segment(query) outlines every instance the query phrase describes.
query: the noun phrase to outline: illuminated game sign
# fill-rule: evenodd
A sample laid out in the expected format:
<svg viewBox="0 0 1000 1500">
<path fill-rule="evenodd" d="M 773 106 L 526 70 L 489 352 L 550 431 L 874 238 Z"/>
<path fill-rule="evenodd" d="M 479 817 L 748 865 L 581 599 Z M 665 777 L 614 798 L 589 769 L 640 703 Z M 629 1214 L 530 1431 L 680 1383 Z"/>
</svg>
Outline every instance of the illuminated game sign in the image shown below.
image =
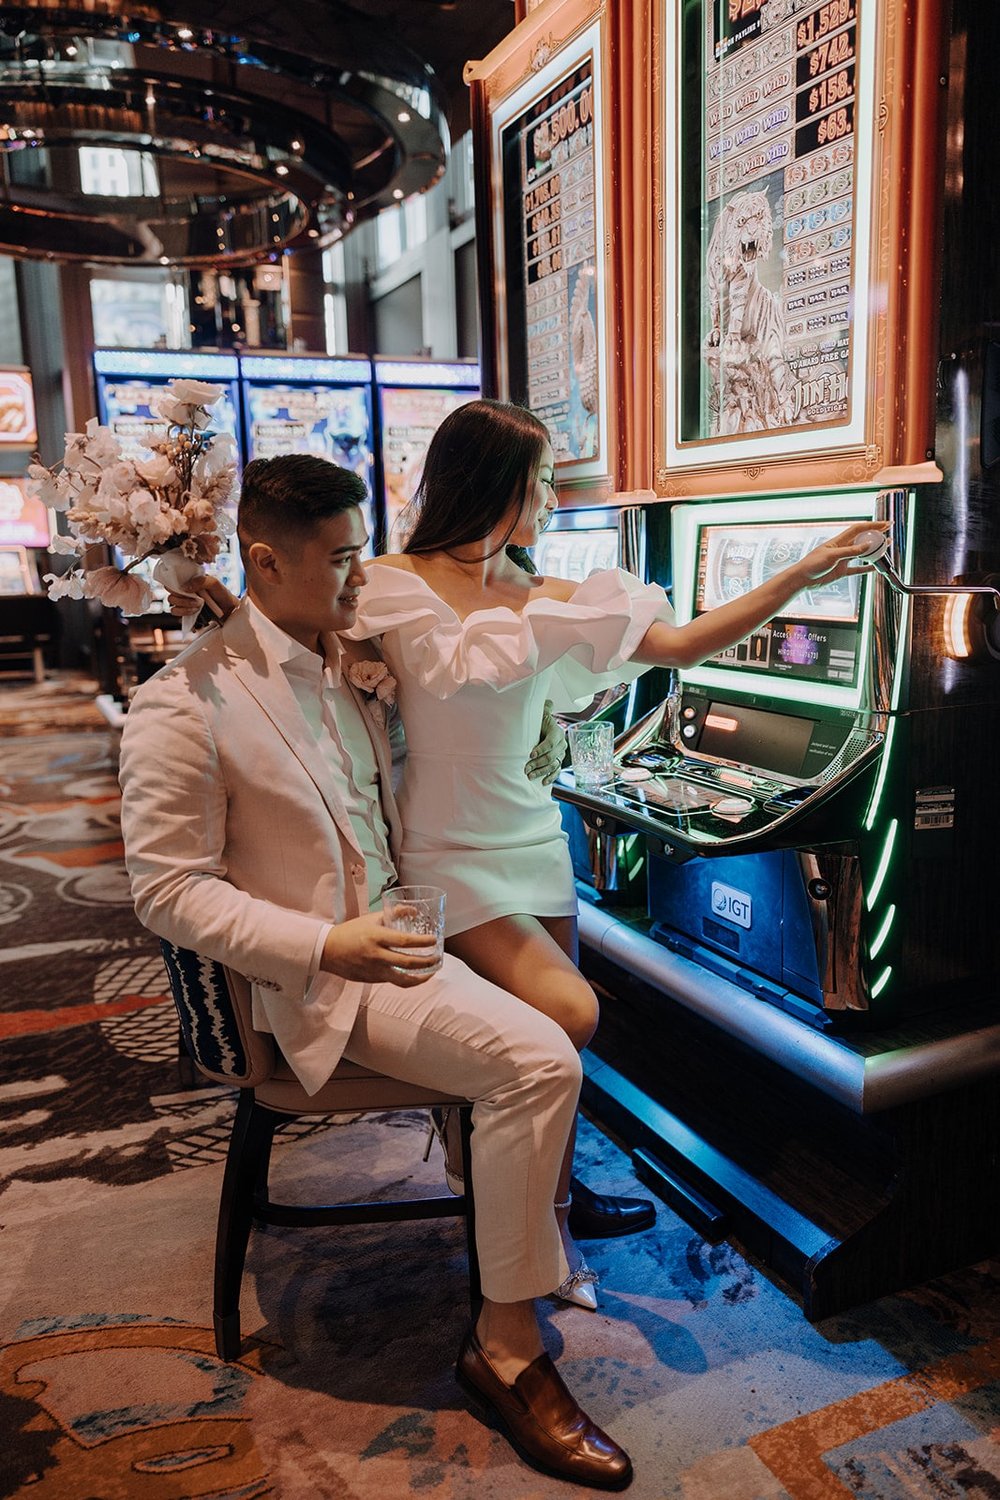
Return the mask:
<svg viewBox="0 0 1000 1500">
<path fill-rule="evenodd" d="M 34 548 L 47 548 L 50 542 L 49 511 L 40 500 L 26 492 L 26 482 L 24 478 L 0 477 L 0 545 L 18 545 Z"/>
<path fill-rule="evenodd" d="M 602 151 L 601 26 L 592 24 L 561 48 L 497 107 L 493 119 L 494 196 L 498 282 L 502 286 L 500 344 L 506 395 L 534 411 L 549 429 L 559 478 L 569 480 L 603 477 L 609 471 L 606 356 L 604 170 Z"/>
<path fill-rule="evenodd" d="M 37 442 L 37 430 L 31 376 L 27 369 L 0 369 L 0 448 L 32 448 Z"/>
<path fill-rule="evenodd" d="M 689 67 L 678 71 L 681 131 L 686 141 L 669 158 L 668 177 L 678 208 L 675 245 L 669 249 L 667 328 L 679 323 L 681 357 L 668 402 L 668 455 L 683 464 L 686 445 L 714 445 L 710 462 L 737 461 L 753 453 L 805 453 L 863 440 L 869 292 L 874 0 L 796 0 L 795 4 L 741 0 L 702 0 L 698 28 L 685 31 Z"/>
</svg>

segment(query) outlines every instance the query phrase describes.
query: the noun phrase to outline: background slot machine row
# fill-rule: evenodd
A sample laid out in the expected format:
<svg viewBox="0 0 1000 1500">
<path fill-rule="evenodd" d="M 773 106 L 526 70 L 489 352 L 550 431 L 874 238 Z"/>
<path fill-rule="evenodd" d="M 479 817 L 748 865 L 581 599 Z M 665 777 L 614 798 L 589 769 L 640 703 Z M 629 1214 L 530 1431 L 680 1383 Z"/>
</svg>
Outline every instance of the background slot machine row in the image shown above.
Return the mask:
<svg viewBox="0 0 1000 1500">
<path fill-rule="evenodd" d="M 38 440 L 31 374 L 25 367 L 12 366 L 0 369 L 0 595 L 21 596 L 40 592 L 40 562 L 50 542 L 50 513 L 42 503 L 27 493 L 27 468 Z"/>
<path fill-rule="evenodd" d="M 248 459 L 269 458 L 284 454 L 309 453 L 351 470 L 365 482 L 368 498 L 364 508 L 366 528 L 372 541 L 365 555 L 372 555 L 382 516 L 375 475 L 376 436 L 374 430 L 371 363 L 369 358 L 268 355 L 243 355 L 239 361 Z"/>
<path fill-rule="evenodd" d="M 93 358 L 98 411 L 101 423 L 109 427 L 118 439 L 126 458 L 149 453 L 149 442 L 165 435 L 166 425 L 152 407 L 171 379 L 191 378 L 223 386 L 223 395 L 212 410 L 213 430 L 233 437 L 241 459 L 244 452 L 243 430 L 240 407 L 238 359 L 233 355 L 175 351 L 137 351 L 113 349 L 96 349 Z M 235 536 L 206 570 L 216 576 L 237 596 L 243 592 L 243 572 Z M 145 577 L 154 592 L 154 612 L 167 612 L 166 593 L 152 577 L 153 561 L 138 564 L 133 570 Z"/>
<path fill-rule="evenodd" d="M 481 395 L 480 365 L 473 361 L 438 361 L 395 359 L 375 359 L 374 368 L 378 415 L 383 522 L 380 550 L 397 551 L 405 538 L 407 508 L 417 492 L 429 441 L 448 414 Z"/>
</svg>

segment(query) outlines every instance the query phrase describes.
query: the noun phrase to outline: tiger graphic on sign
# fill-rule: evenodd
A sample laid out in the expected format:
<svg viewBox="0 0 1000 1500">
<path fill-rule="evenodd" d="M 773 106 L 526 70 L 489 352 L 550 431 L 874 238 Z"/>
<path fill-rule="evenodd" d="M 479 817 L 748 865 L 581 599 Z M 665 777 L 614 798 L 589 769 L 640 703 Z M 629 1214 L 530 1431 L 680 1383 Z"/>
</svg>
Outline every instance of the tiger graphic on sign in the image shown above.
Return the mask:
<svg viewBox="0 0 1000 1500">
<path fill-rule="evenodd" d="M 702 351 L 715 385 L 710 397 L 715 435 L 755 432 L 790 425 L 794 415 L 792 384 L 785 358 L 785 327 L 781 298 L 760 283 L 757 265 L 770 254 L 773 240 L 773 218 L 767 193 L 751 190 L 737 193 L 720 213 L 713 230 L 707 254 L 707 283 L 711 326 Z"/>
</svg>

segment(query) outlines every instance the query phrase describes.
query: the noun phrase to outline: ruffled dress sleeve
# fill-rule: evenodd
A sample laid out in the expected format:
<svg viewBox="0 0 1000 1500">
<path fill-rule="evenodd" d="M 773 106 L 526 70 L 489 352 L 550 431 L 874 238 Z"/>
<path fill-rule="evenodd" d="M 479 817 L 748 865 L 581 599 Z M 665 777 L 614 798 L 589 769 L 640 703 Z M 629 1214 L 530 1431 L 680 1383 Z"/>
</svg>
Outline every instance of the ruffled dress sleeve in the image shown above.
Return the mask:
<svg viewBox="0 0 1000 1500">
<path fill-rule="evenodd" d="M 415 573 L 375 563 L 368 566 L 368 583 L 361 594 L 357 624 L 346 634 L 354 640 L 382 636 L 384 652 L 396 671 L 410 673 L 431 695 L 445 700 L 470 683 L 502 690 L 552 667 L 557 710 L 583 706 L 604 687 L 633 679 L 646 669 L 629 661 L 653 621 L 674 619 L 664 591 L 620 570 L 596 572 L 578 586 L 568 601 L 541 598 L 530 601 L 520 614 L 503 606 L 470 613 L 464 621 Z"/>
</svg>

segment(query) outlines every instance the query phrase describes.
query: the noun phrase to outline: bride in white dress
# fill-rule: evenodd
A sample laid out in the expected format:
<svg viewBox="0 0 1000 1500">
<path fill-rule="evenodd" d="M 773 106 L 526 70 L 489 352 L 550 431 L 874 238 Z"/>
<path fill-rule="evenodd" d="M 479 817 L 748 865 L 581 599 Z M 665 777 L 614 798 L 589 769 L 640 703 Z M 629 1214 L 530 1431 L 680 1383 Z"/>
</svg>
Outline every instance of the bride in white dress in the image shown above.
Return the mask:
<svg viewBox="0 0 1000 1500">
<path fill-rule="evenodd" d="M 588 1043 L 599 1019 L 596 996 L 577 968 L 576 896 L 568 848 L 557 807 L 543 784 L 525 781 L 524 770 L 546 698 L 560 711 L 584 706 L 602 686 L 631 679 L 648 666 L 691 666 L 746 637 L 810 583 L 842 577 L 871 545 L 872 521 L 859 522 L 752 591 L 678 628 L 663 589 L 619 570 L 596 572 L 579 585 L 526 572 L 506 553 L 507 546 L 533 547 L 556 507 L 553 452 L 545 427 L 524 408 L 483 400 L 469 403 L 447 417 L 430 444 L 404 552 L 370 562 L 353 638 L 377 637 L 394 677 L 408 747 L 400 799 L 404 839 L 399 861 L 400 880 L 446 889 L 446 945 L 470 966 L 558 1021 L 580 1049 Z M 593 1279 L 566 1233 L 572 1140 L 556 1205 L 581 1293 L 572 1299 L 596 1306 L 587 1282 Z"/>
</svg>

